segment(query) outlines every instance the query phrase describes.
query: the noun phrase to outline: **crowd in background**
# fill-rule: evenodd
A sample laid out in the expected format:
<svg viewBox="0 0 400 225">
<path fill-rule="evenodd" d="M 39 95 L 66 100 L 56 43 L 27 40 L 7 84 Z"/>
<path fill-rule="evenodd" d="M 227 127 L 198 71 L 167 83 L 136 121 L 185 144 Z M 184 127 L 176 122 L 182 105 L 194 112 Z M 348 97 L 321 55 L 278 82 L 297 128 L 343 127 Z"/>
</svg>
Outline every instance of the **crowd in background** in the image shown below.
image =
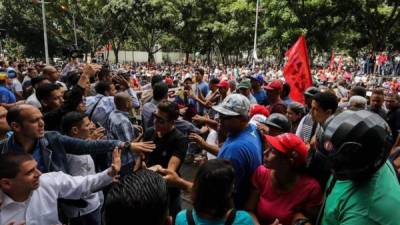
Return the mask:
<svg viewBox="0 0 400 225">
<path fill-rule="evenodd" d="M 138 224 L 145 225 L 178 224 L 264 224 L 268 225 L 351 224 L 399 224 L 400 186 L 400 138 L 400 104 L 399 55 L 389 59 L 383 52 L 375 57 L 369 55 L 352 64 L 343 59 L 329 67 L 316 67 L 312 69 L 314 85 L 304 90 L 304 102 L 297 102 L 290 98 L 291 86 L 285 82 L 282 69 L 268 64 L 258 65 L 253 68 L 247 65 L 168 65 L 128 64 L 124 65 L 86 64 L 73 57 L 64 65 L 60 67 L 16 60 L 0 61 L 0 224 Z M 184 164 L 196 164 L 198 168 L 194 180 L 184 179 L 180 171 Z M 182 208 L 182 192 L 189 193 L 192 207 Z M 388 64 L 392 64 L 391 72 L 385 72 Z"/>
</svg>

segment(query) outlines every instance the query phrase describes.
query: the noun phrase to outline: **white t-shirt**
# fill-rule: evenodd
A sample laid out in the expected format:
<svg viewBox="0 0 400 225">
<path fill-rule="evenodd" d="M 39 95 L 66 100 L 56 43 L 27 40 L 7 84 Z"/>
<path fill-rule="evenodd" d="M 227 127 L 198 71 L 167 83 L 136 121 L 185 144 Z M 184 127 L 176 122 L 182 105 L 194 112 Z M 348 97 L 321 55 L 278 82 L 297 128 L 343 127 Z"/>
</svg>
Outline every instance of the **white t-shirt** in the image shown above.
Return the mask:
<svg viewBox="0 0 400 225">
<path fill-rule="evenodd" d="M 210 131 L 207 137 L 206 142 L 207 143 L 211 145 L 218 145 L 218 135 L 216 131 L 212 129 L 210 129 Z M 207 153 L 207 158 L 208 160 L 215 159 L 216 159 L 216 156 L 208 152 Z"/>
<path fill-rule="evenodd" d="M 15 79 L 12 79 L 12 84 L 11 82 L 10 88 L 14 93 L 21 92 L 23 91 L 22 86 L 22 85 L 18 79 L 17 78 L 13 78 Z"/>
</svg>

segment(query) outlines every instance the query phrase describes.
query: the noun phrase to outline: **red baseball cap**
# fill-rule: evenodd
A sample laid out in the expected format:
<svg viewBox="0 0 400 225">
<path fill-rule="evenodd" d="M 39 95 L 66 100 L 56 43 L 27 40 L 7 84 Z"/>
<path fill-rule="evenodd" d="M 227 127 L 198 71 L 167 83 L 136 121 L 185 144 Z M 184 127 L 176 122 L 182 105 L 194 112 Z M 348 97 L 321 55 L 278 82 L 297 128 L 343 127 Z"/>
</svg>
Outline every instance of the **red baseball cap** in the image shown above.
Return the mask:
<svg viewBox="0 0 400 225">
<path fill-rule="evenodd" d="M 228 89 L 229 88 L 229 84 L 227 80 L 224 80 L 220 81 L 217 85 L 217 87 L 222 87 Z"/>
<path fill-rule="evenodd" d="M 257 114 L 260 114 L 266 116 L 264 117 L 268 117 L 270 114 L 269 110 L 264 106 L 262 105 L 257 104 L 253 104 L 252 106 L 251 104 L 249 115 L 251 117 Z"/>
<path fill-rule="evenodd" d="M 264 89 L 271 90 L 280 90 L 278 91 L 282 90 L 282 87 L 283 85 L 281 80 L 276 79 L 274 80 L 267 85 L 264 86 Z"/>
<path fill-rule="evenodd" d="M 173 80 L 169 77 L 165 78 L 165 81 L 164 82 L 168 85 L 172 85 L 173 84 Z"/>
<path fill-rule="evenodd" d="M 295 159 L 295 164 L 298 165 L 304 165 L 306 162 L 307 155 L 308 151 L 308 148 L 301 138 L 291 133 L 285 133 L 277 136 L 273 136 L 265 135 L 264 137 L 267 142 L 275 149 L 282 153 Z"/>
</svg>

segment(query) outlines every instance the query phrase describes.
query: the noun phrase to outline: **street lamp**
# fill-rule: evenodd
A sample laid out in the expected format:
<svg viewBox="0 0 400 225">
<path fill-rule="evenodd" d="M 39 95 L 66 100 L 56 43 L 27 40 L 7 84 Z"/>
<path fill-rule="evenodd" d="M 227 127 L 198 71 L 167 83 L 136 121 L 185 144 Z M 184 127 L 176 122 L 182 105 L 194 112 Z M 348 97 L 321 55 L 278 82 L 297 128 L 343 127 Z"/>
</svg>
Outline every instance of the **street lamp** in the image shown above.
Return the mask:
<svg viewBox="0 0 400 225">
<path fill-rule="evenodd" d="M 33 0 L 33 3 L 41 3 L 42 7 L 42 11 L 43 29 L 44 40 L 45 54 L 45 58 L 46 64 L 49 64 L 48 44 L 47 35 L 46 16 L 45 18 L 45 4 L 48 4 L 48 2 L 44 2 L 44 0 L 40 1 L 36 0 Z"/>
<path fill-rule="evenodd" d="M 257 42 L 257 37 L 258 21 L 259 5 L 259 0 L 256 0 L 256 11 L 255 28 L 254 40 L 253 53 L 253 63 L 252 68 L 254 72 L 255 68 L 255 63 L 257 59 L 257 54 L 256 50 Z"/>
</svg>

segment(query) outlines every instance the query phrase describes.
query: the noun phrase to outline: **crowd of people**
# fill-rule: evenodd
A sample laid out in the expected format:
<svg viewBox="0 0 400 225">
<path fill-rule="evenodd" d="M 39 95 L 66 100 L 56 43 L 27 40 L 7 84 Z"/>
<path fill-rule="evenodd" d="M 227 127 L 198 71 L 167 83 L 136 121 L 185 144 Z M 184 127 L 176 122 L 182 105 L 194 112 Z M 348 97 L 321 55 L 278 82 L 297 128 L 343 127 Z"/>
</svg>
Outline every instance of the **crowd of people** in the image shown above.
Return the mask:
<svg viewBox="0 0 400 225">
<path fill-rule="evenodd" d="M 291 86 L 286 83 L 281 69 L 261 65 L 252 69 L 245 65 L 125 65 L 115 70 L 106 64 L 84 64 L 72 56 L 64 67 L 17 61 L 0 61 L 0 225 L 23 224 L 42 225 L 64 224 L 117 225 L 127 224 L 150 225 L 251 224 L 272 225 L 345 225 L 400 224 L 400 137 L 400 83 L 396 77 L 386 78 L 369 73 L 357 74 L 356 70 L 330 70 L 321 68 L 313 70 L 314 85 L 304 90 L 304 102 L 297 102 L 290 98 Z M 183 164 L 195 164 L 198 168 L 193 180 L 185 179 L 180 172 Z M 191 207 L 183 207 L 182 199 L 183 192 L 190 196 Z"/>
</svg>

